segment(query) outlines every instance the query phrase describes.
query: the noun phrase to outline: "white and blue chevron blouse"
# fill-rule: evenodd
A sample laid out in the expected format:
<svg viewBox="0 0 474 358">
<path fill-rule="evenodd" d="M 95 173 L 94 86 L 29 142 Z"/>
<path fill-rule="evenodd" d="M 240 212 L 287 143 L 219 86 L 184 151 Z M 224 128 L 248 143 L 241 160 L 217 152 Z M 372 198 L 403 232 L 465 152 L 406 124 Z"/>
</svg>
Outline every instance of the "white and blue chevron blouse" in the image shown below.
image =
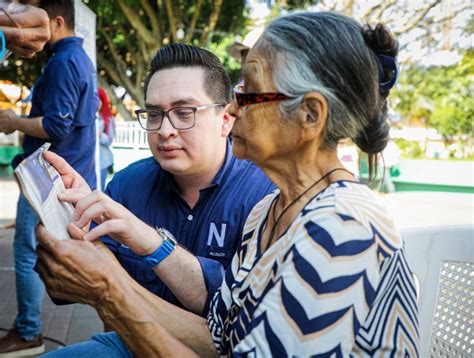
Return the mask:
<svg viewBox="0 0 474 358">
<path fill-rule="evenodd" d="M 261 357 L 349 357 L 418 357 L 418 320 L 415 285 L 402 248 L 402 240 L 386 210 L 372 191 L 363 184 L 347 181 L 339 181 L 332 184 L 313 198 L 304 208 L 283 235 L 263 254 L 259 252 L 259 240 L 272 203 L 279 191 L 269 195 L 259 202 L 248 217 L 243 233 L 243 240 L 221 287 L 211 302 L 208 322 L 215 345 L 221 355 Z"/>
</svg>

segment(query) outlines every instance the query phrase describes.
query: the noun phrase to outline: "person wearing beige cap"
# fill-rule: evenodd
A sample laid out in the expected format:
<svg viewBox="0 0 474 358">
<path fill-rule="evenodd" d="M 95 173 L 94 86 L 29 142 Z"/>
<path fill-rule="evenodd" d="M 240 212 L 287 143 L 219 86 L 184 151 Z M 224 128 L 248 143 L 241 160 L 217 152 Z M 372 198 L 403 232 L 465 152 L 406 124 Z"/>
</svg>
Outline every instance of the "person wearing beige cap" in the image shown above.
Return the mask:
<svg viewBox="0 0 474 358">
<path fill-rule="evenodd" d="M 234 58 L 239 61 L 243 64 L 247 55 L 249 51 L 254 45 L 257 41 L 265 29 L 261 27 L 256 27 L 247 34 L 242 42 L 236 41 L 231 45 L 226 48 L 227 52 Z"/>
</svg>

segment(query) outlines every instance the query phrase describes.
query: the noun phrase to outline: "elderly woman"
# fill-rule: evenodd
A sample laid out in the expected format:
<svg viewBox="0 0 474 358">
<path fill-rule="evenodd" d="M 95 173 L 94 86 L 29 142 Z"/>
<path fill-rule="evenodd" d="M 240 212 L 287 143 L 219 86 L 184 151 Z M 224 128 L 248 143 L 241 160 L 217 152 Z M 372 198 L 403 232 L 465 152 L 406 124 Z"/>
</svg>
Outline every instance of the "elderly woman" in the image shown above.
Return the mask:
<svg viewBox="0 0 474 358">
<path fill-rule="evenodd" d="M 258 203 L 247 219 L 241 245 L 220 289 L 211 301 L 207 321 L 153 297 L 128 279 L 114 261 L 88 243 L 73 241 L 55 241 L 40 227 L 39 234 L 43 245 L 41 271 L 50 290 L 55 295 L 92 304 L 109 326 L 116 330 L 122 340 L 109 336 L 117 355 L 183 355 L 187 354 L 251 356 L 417 356 L 418 322 L 414 282 L 404 254 L 402 240 L 385 208 L 381 205 L 376 195 L 345 169 L 337 158 L 336 147 L 339 140 L 349 138 L 370 155 L 373 166 L 375 155 L 383 150 L 389 138 L 386 118 L 388 93 L 396 78 L 397 43 L 385 26 L 362 27 L 352 19 L 335 13 L 317 13 L 303 12 L 272 21 L 247 57 L 243 72 L 244 86 L 236 91 L 236 102 L 231 109 L 237 118 L 233 131 L 233 151 L 237 157 L 250 159 L 261 167 L 280 189 Z M 88 217 L 84 209 L 82 223 L 106 213 L 97 211 Z M 67 274 L 71 262 L 82 262 L 79 267 Z M 74 236 L 80 236 L 76 228 L 70 227 Z M 68 168 L 63 175 L 72 175 Z"/>
</svg>

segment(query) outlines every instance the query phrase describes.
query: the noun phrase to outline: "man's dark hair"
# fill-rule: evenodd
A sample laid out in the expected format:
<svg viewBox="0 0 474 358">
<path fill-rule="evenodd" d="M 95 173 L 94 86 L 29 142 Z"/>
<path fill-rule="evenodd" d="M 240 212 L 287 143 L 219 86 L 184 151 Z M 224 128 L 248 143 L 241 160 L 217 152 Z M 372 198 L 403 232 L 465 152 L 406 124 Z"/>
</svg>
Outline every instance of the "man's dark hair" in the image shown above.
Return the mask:
<svg viewBox="0 0 474 358">
<path fill-rule="evenodd" d="M 151 77 L 160 70 L 178 67 L 201 67 L 204 71 L 204 81 L 203 86 L 208 96 L 217 103 L 229 103 L 232 98 L 232 91 L 230 79 L 219 59 L 211 52 L 205 49 L 189 45 L 181 44 L 170 44 L 159 49 L 151 62 L 151 67 L 145 81 L 144 90 L 146 99 L 146 94 Z"/>
<path fill-rule="evenodd" d="M 71 30 L 74 30 L 75 26 L 75 11 L 74 0 L 41 0 L 39 3 L 39 7 L 43 9 L 47 12 L 50 19 L 52 19 L 57 16 L 60 16 L 64 18 L 66 27 Z"/>
</svg>

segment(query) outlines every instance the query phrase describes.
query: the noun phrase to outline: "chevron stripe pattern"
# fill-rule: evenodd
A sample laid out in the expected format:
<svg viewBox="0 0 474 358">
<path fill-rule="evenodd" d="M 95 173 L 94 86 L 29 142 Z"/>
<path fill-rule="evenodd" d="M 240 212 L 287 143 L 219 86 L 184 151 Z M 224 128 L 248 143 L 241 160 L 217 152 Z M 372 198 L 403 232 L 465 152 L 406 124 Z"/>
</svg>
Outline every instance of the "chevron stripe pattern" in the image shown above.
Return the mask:
<svg viewBox="0 0 474 358">
<path fill-rule="evenodd" d="M 244 229 L 243 240 L 221 287 L 212 300 L 208 320 L 212 337 L 220 354 L 224 356 L 281 357 L 293 356 L 336 357 L 418 357 L 418 315 L 414 280 L 405 258 L 402 241 L 388 213 L 368 187 L 356 182 L 340 181 L 332 184 L 309 202 L 279 240 L 261 255 L 258 250 L 260 237 L 272 203 L 278 191 L 264 198 L 251 212 Z"/>
</svg>

